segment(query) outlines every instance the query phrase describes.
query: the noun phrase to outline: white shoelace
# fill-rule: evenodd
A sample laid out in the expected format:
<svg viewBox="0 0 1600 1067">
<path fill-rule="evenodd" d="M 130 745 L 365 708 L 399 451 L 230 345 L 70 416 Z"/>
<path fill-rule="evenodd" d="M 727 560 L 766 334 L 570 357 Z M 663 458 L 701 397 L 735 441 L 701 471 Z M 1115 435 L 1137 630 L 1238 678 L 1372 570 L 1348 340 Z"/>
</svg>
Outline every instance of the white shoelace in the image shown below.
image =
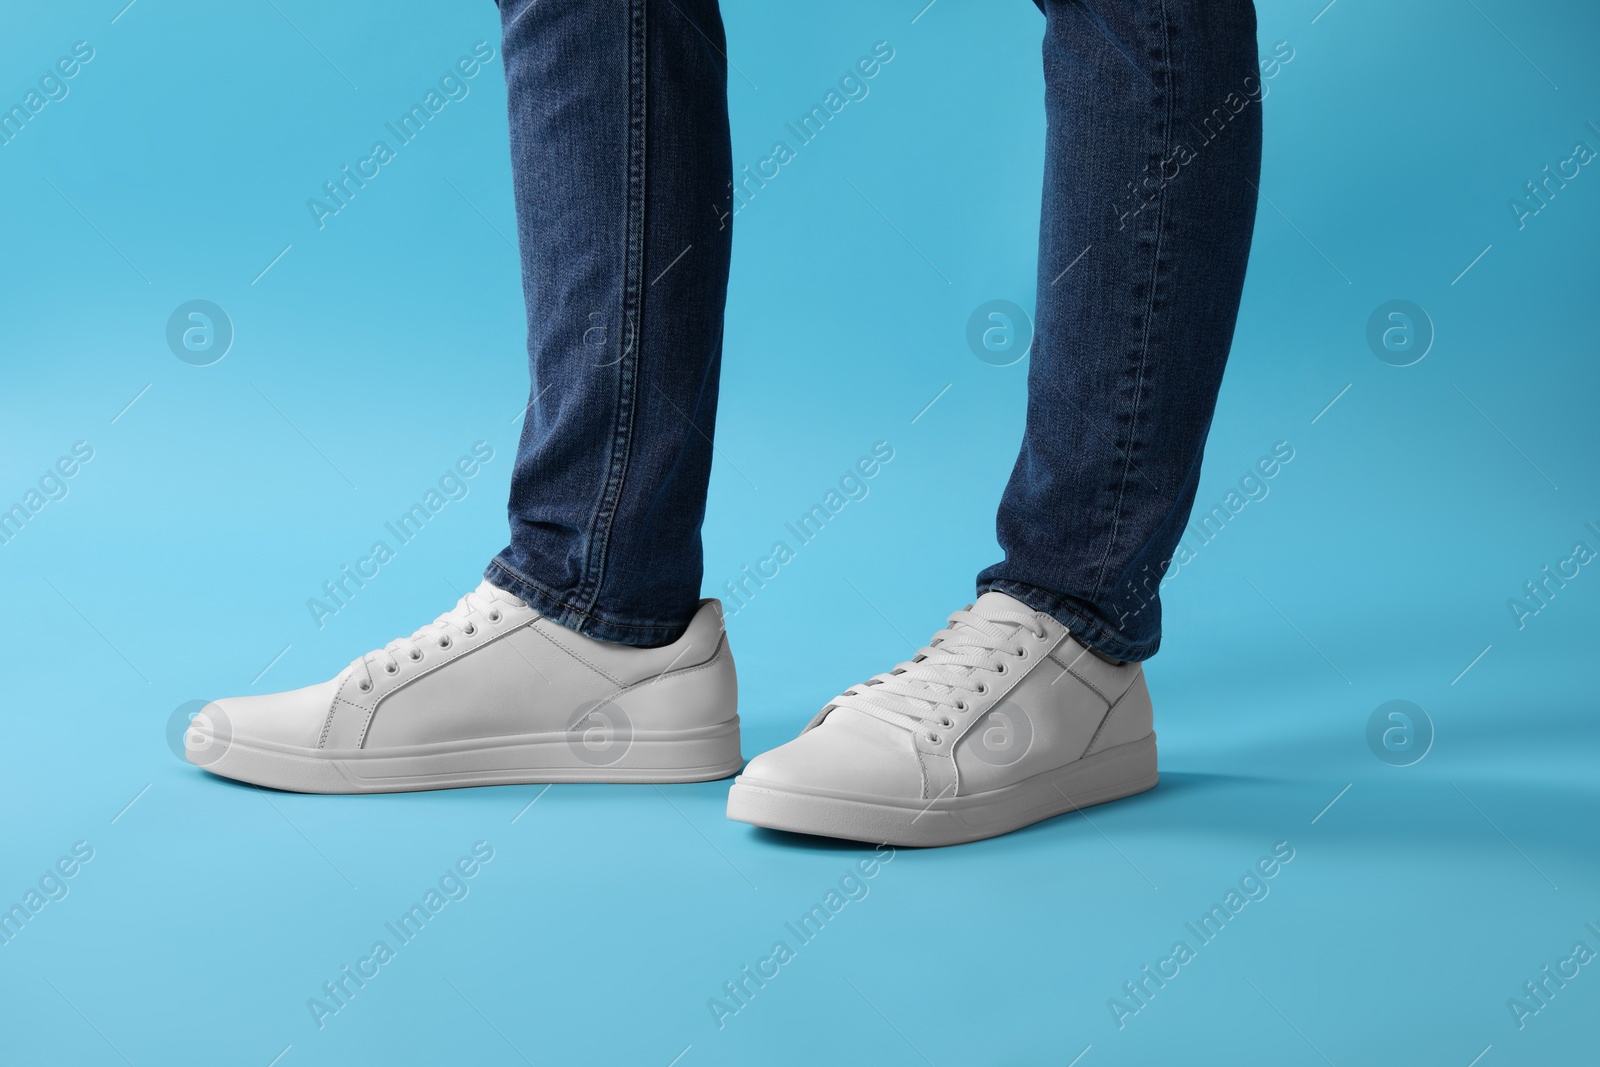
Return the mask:
<svg viewBox="0 0 1600 1067">
<path fill-rule="evenodd" d="M 382 648 L 364 654 L 350 665 L 350 670 L 357 672 L 359 689 L 364 692 L 373 688 L 373 667 L 378 667 L 391 676 L 398 672 L 402 653 L 409 662 L 420 661 L 424 656 L 424 645 L 430 645 L 441 650 L 448 650 L 453 643 L 452 630 L 469 637 L 477 633 L 483 619 L 496 624 L 503 618 L 504 605 L 521 605 L 521 601 L 497 590 L 492 593 L 486 592 L 481 587 L 461 597 L 455 606 L 409 636 L 395 639 Z"/>
<path fill-rule="evenodd" d="M 1024 658 L 1028 652 L 1017 639 L 1025 629 L 1038 637 L 1046 636 L 1033 615 L 1019 612 L 991 612 L 981 615 L 967 609 L 951 614 L 946 628 L 938 632 L 912 659 L 849 690 L 832 702 L 833 708 L 849 708 L 910 731 L 927 730 L 936 738 L 938 730 L 956 725 L 946 709 L 961 715 L 970 709 L 964 694 L 984 695 L 988 690 L 991 678 L 1008 673 L 1011 660 Z"/>
</svg>

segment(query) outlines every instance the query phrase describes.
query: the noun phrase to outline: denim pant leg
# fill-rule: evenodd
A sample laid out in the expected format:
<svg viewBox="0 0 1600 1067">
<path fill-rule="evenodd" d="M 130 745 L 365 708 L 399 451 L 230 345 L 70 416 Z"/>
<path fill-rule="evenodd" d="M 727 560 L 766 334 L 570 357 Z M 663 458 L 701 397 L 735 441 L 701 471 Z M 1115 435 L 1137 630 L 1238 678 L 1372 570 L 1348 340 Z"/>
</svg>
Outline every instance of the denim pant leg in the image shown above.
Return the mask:
<svg viewBox="0 0 1600 1067">
<path fill-rule="evenodd" d="M 513 177 L 527 313 L 531 390 L 509 494 L 510 544 L 489 566 L 485 576 L 555 621 L 598 639 L 641 645 L 668 643 L 684 630 L 697 607 L 702 570 L 701 529 L 712 453 L 731 231 L 724 207 L 732 178 L 724 34 L 716 0 L 501 0 Z"/>
<path fill-rule="evenodd" d="M 1233 333 L 1254 221 L 1261 150 L 1261 98 L 1253 5 L 1244 0 L 1039 0 L 1046 14 L 1044 57 L 1048 125 L 1036 318 L 1024 441 L 998 510 L 997 532 L 1006 559 L 979 574 L 978 590 L 1001 590 L 1058 619 L 1082 642 L 1110 656 L 1137 661 L 1156 653 L 1160 637 L 1159 587 L 1193 505 L 1203 450 Z"/>
</svg>

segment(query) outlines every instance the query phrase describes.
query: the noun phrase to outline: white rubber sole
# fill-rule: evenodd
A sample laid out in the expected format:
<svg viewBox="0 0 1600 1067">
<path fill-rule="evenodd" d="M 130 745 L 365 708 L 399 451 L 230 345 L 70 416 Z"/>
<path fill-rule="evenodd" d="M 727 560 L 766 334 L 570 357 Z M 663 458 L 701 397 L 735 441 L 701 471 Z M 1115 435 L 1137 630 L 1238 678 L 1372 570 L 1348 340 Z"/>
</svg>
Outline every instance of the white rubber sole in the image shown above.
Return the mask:
<svg viewBox="0 0 1600 1067">
<path fill-rule="evenodd" d="M 1133 795 L 1153 788 L 1158 782 L 1156 738 L 1153 734 L 1139 741 L 1121 745 L 998 789 L 929 801 L 897 799 L 827 790 L 807 790 L 739 775 L 729 792 L 727 817 L 767 828 L 871 843 L 910 847 L 955 845 L 1001 835 L 1054 816 Z"/>
<path fill-rule="evenodd" d="M 562 733 L 483 739 L 377 751 L 328 751 L 231 738 L 220 744 L 196 728 L 199 743 L 188 749 L 189 761 L 212 773 L 235 780 L 293 792 L 332 794 L 386 793 L 495 785 L 581 782 L 604 783 L 678 783 L 716 780 L 734 775 L 744 763 L 739 749 L 739 724 L 737 718 L 714 726 L 678 731 L 636 731 L 620 754 L 590 752 L 572 734 Z"/>
</svg>

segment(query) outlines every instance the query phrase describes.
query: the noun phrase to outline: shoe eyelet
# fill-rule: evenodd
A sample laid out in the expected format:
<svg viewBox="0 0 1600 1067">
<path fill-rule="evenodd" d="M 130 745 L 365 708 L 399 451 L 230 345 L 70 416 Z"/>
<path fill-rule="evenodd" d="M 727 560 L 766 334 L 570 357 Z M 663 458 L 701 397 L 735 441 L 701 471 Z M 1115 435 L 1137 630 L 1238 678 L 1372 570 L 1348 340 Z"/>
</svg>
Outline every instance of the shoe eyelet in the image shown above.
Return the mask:
<svg viewBox="0 0 1600 1067">
<path fill-rule="evenodd" d="M 395 663 L 390 663 L 385 665 L 384 670 L 386 674 L 392 675 L 397 673 L 399 668 Z"/>
<path fill-rule="evenodd" d="M 976 689 L 977 695 L 986 695 L 988 691 L 988 687 L 987 683 L 979 683 Z"/>
<path fill-rule="evenodd" d="M 423 652 L 419 649 L 413 648 L 408 654 L 410 660 L 414 662 L 422 660 L 424 656 Z"/>
<path fill-rule="evenodd" d="M 476 634 L 477 630 L 475 624 L 469 623 L 463 628 L 463 633 L 468 636 L 472 636 Z"/>
<path fill-rule="evenodd" d="M 1008 668 L 1006 664 L 1002 662 L 997 665 L 994 672 L 998 675 L 1004 675 L 1008 673 Z"/>
<path fill-rule="evenodd" d="M 965 701 L 957 701 L 953 708 L 959 713 L 964 713 L 968 710 L 968 706 Z"/>
<path fill-rule="evenodd" d="M 1015 654 L 1018 659 L 1026 659 L 1029 655 L 1029 650 L 1025 647 L 1019 649 Z"/>
<path fill-rule="evenodd" d="M 499 623 L 503 617 L 500 611 L 494 610 L 489 613 L 487 617 L 491 623 Z"/>
<path fill-rule="evenodd" d="M 438 638 L 438 644 L 441 649 L 449 649 L 452 645 L 452 640 L 447 634 Z"/>
<path fill-rule="evenodd" d="M 369 692 L 373 687 L 370 681 L 358 682 L 358 689 L 362 692 Z"/>
<path fill-rule="evenodd" d="M 941 738 L 939 735 L 930 733 L 926 735 L 927 740 L 931 743 L 936 745 L 941 743 Z"/>
<path fill-rule="evenodd" d="M 938 720 L 938 725 L 943 728 L 950 728 L 954 726 L 954 721 L 947 716 Z"/>
</svg>

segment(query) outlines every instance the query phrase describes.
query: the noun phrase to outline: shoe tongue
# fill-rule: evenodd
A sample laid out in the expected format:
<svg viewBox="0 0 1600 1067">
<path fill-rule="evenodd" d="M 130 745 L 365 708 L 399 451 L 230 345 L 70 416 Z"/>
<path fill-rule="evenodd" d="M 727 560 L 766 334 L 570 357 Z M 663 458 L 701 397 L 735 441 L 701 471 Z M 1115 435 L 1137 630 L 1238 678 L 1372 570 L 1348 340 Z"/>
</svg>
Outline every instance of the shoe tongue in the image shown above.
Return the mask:
<svg viewBox="0 0 1600 1067">
<path fill-rule="evenodd" d="M 525 601 L 511 593 L 501 589 L 484 578 L 474 592 L 481 597 L 506 603 L 520 607 L 527 606 Z"/>
<path fill-rule="evenodd" d="M 981 595 L 973 605 L 972 611 L 981 617 L 990 618 L 999 613 L 1013 613 L 1034 614 L 1034 609 L 1014 598 L 1001 592 L 991 590 Z"/>
</svg>

